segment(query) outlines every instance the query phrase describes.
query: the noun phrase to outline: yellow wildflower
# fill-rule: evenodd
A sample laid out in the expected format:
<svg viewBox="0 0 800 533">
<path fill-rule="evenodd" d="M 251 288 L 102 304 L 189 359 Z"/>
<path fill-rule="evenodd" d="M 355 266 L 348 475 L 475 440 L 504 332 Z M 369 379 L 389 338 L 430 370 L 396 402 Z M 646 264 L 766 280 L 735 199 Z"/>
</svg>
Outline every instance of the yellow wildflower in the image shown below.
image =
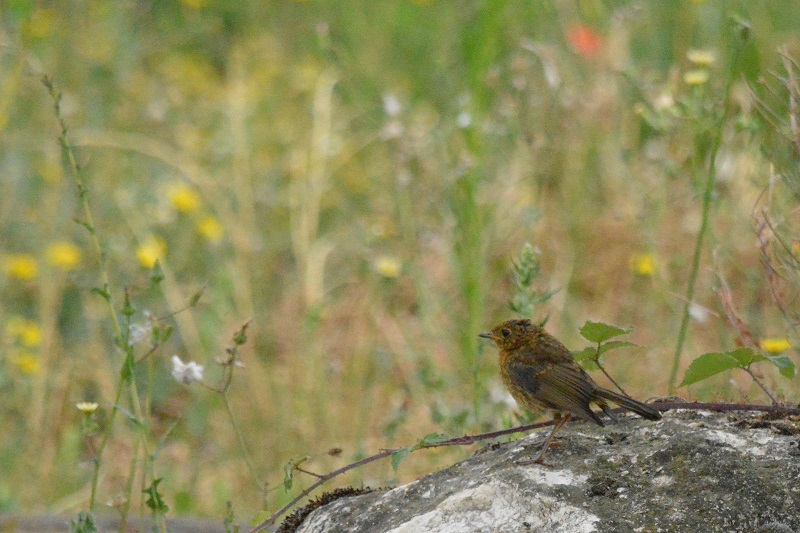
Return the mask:
<svg viewBox="0 0 800 533">
<path fill-rule="evenodd" d="M 708 50 L 696 50 L 689 50 L 686 55 L 689 62 L 699 67 L 706 67 L 711 65 L 716 61 L 716 57 L 714 53 Z"/>
<path fill-rule="evenodd" d="M 33 348 L 41 345 L 42 333 L 39 324 L 33 321 L 20 317 L 13 317 L 6 323 L 5 328 L 6 335 L 10 337 L 15 341 L 19 341 L 24 346 Z"/>
<path fill-rule="evenodd" d="M 197 223 L 197 231 L 208 240 L 213 243 L 219 242 L 223 236 L 223 228 L 219 221 L 214 216 L 209 215 L 200 219 Z"/>
<path fill-rule="evenodd" d="M 31 254 L 11 254 L 3 257 L 3 269 L 8 277 L 20 280 L 26 281 L 34 279 L 38 273 L 38 265 L 36 260 Z"/>
<path fill-rule="evenodd" d="M 23 31 L 26 36 L 34 40 L 40 40 L 46 38 L 51 34 L 56 18 L 52 10 L 44 8 L 38 8 L 33 10 L 27 22 L 23 24 Z"/>
<path fill-rule="evenodd" d="M 784 338 L 766 338 L 760 340 L 759 345 L 761 349 L 769 353 L 776 354 L 780 353 L 789 349 L 792 347 L 788 339 Z"/>
<path fill-rule="evenodd" d="M 95 412 L 98 408 L 99 404 L 95 402 L 80 402 L 76 404 L 77 409 L 84 413 L 84 414 L 89 415 Z"/>
<path fill-rule="evenodd" d="M 630 258 L 630 267 L 633 272 L 641 276 L 651 276 L 654 274 L 656 266 L 655 260 L 653 256 L 649 254 L 637 254 Z"/>
<path fill-rule="evenodd" d="M 200 205 L 200 198 L 196 191 L 184 183 L 175 183 L 168 190 L 167 195 L 172 205 L 178 212 L 185 213 L 191 213 L 197 211 Z"/>
<path fill-rule="evenodd" d="M 47 254 L 48 262 L 52 265 L 63 271 L 69 271 L 74 269 L 80 261 L 81 257 L 80 249 L 72 243 L 64 241 L 50 243 L 47 249 Z"/>
<path fill-rule="evenodd" d="M 383 255 L 376 258 L 373 262 L 373 269 L 379 274 L 387 278 L 395 278 L 399 277 L 402 265 L 401 261 L 395 257 Z"/>
<path fill-rule="evenodd" d="M 13 363 L 23 374 L 30 375 L 38 374 L 41 370 L 41 361 L 38 356 L 30 352 L 20 352 L 11 358 Z"/>
<path fill-rule="evenodd" d="M 684 73 L 683 78 L 684 82 L 688 85 L 695 86 L 699 86 L 707 83 L 710 77 L 710 74 L 708 70 L 702 68 L 690 70 Z"/>
<path fill-rule="evenodd" d="M 138 259 L 141 265 L 146 268 L 153 268 L 157 260 L 162 259 L 166 253 L 166 243 L 158 237 L 152 236 L 148 238 L 137 248 L 136 253 Z"/>
</svg>

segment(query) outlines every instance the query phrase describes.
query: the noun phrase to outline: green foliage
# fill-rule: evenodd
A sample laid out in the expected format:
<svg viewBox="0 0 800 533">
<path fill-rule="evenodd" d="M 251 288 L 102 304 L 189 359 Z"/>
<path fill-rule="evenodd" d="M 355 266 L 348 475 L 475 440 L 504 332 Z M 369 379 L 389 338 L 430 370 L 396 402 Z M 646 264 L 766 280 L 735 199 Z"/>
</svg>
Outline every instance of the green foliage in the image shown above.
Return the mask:
<svg viewBox="0 0 800 533">
<path fill-rule="evenodd" d="M 740 348 L 732 351 L 707 353 L 695 358 L 687 369 L 680 385 L 681 387 L 701 381 L 724 371 L 736 368 L 744 370 L 749 369 L 752 364 L 764 361 L 768 361 L 777 367 L 782 375 L 789 379 L 794 379 L 796 372 L 794 364 L 788 357 L 782 355 L 776 356 L 765 356 L 750 348 Z"/>
<path fill-rule="evenodd" d="M 417 446 L 419 448 L 423 447 L 427 447 L 438 443 L 448 439 L 449 438 L 447 435 L 440 433 L 430 433 L 418 441 Z"/>
<path fill-rule="evenodd" d="M 391 464 L 394 471 L 396 473 L 400 465 L 411 452 L 422 448 L 429 447 L 446 440 L 450 437 L 441 433 L 431 433 L 419 440 L 416 444 L 400 448 L 391 453 Z"/>
<path fill-rule="evenodd" d="M 556 292 L 540 292 L 534 284 L 540 274 L 540 258 L 541 252 L 526 242 L 518 259 L 512 261 L 512 268 L 513 296 L 509 305 L 513 311 L 525 317 L 531 317 L 535 315 L 535 311 L 538 306 L 548 301 Z"/>
<path fill-rule="evenodd" d="M 298 467 L 310 459 L 310 456 L 302 456 L 293 458 L 284 465 L 283 470 L 284 474 L 283 479 L 283 486 L 285 491 L 289 491 L 292 487 L 294 482 L 294 475 Z"/>
<path fill-rule="evenodd" d="M 151 268 L 150 279 L 151 283 L 158 284 L 162 282 L 165 278 L 163 270 L 161 267 L 160 259 L 157 259 L 152 269 Z"/>
<path fill-rule="evenodd" d="M 394 472 L 397 472 L 400 465 L 404 460 L 415 448 L 414 446 L 407 446 L 396 450 L 391 455 L 391 464 Z"/>
<path fill-rule="evenodd" d="M 226 510 L 223 522 L 226 533 L 239 533 L 240 529 L 239 525 L 235 524 L 235 516 L 232 502 L 229 499 L 226 503 Z"/>
<path fill-rule="evenodd" d="M 582 336 L 591 342 L 602 343 L 614 337 L 631 333 L 634 328 L 622 328 L 615 326 L 596 322 L 588 321 L 581 327 L 580 332 Z"/>
<path fill-rule="evenodd" d="M 174 331 L 174 327 L 170 324 L 162 326 L 157 323 L 152 325 L 150 344 L 155 347 L 159 346 L 165 343 L 169 340 L 172 335 Z"/>
<path fill-rule="evenodd" d="M 611 341 L 612 338 L 631 333 L 634 328 L 623 328 L 603 323 L 588 321 L 580 328 L 581 335 L 588 340 L 597 345 L 573 352 L 573 356 L 577 362 L 589 370 L 594 370 L 599 368 L 600 358 L 603 354 L 611 350 L 623 347 L 634 347 L 638 345 L 628 341 Z"/>
<path fill-rule="evenodd" d="M 96 533 L 98 530 L 92 513 L 84 512 L 80 512 L 77 518 L 71 521 L 70 526 L 70 533 Z"/>
<path fill-rule="evenodd" d="M 162 496 L 158 489 L 158 486 L 162 481 L 161 477 L 153 480 L 150 486 L 142 491 L 147 497 L 145 503 L 154 513 L 165 514 L 169 511 L 169 508 L 163 500 Z"/>
<path fill-rule="evenodd" d="M 191 0 L 172 2 L 44 2 L 12 0 L 0 20 L 5 45 L 0 53 L 0 383 L 0 424 L 21 429 L 0 435 L 3 502 L 22 511 L 61 501 L 91 482 L 90 509 L 123 493 L 131 511 L 144 507 L 133 480 L 164 479 L 158 490 L 177 512 L 221 517 L 229 498 L 248 516 L 284 503 L 300 490 L 290 466 L 287 491 L 266 491 L 265 477 L 279 487 L 287 457 L 340 445 L 351 458 L 435 431 L 458 432 L 510 424 L 495 363 L 475 336 L 508 306 L 521 316 L 553 315 L 565 327 L 588 315 L 612 317 L 654 341 L 647 364 L 633 357 L 630 391 L 665 393 L 684 356 L 674 345 L 675 330 L 699 353 L 717 351 L 739 334 L 721 317 L 700 322 L 688 313 L 694 304 L 714 310 L 713 272 L 735 279 L 733 296 L 752 330 L 768 335 L 800 318 L 797 206 L 800 184 L 795 127 L 797 62 L 783 46 L 796 37 L 800 2 L 649 2 L 563 3 L 492 0 L 465 3 L 413 0 L 263 3 L 254 17 L 253 3 Z M 611 329 L 587 324 L 585 335 L 594 346 L 576 354 L 589 369 L 611 350 L 631 345 Z M 170 377 L 172 353 L 191 358 L 207 370 L 205 387 L 186 387 Z M 405 465 L 396 477 L 403 482 L 461 457 L 445 449 Z M 789 351 L 750 362 L 792 373 L 798 356 Z M 738 399 L 748 392 L 725 382 L 713 392 L 722 399 Z M 797 402 L 794 382 L 778 379 L 776 395 Z M 102 405 L 91 420 L 73 407 L 88 398 Z M 315 456 L 314 469 L 336 469 L 341 459 Z M 386 474 L 377 469 L 352 474 L 351 484 Z M 649 268 L 632 268 L 629 259 L 645 251 Z M 253 326 L 231 340 L 231 333 L 250 319 Z M 768 213 L 770 221 L 752 220 L 752 213 Z M 258 453 L 248 455 L 246 443 L 258 443 Z M 690 51 L 706 52 L 700 65 Z"/>
</svg>

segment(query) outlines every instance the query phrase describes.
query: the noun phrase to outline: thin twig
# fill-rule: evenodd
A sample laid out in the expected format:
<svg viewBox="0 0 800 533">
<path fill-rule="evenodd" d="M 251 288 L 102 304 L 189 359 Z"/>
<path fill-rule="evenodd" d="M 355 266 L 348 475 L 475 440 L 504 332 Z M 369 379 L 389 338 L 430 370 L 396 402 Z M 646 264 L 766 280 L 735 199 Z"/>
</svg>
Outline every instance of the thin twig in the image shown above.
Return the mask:
<svg viewBox="0 0 800 533">
<path fill-rule="evenodd" d="M 263 522 L 257 525 L 250 533 L 255 533 L 261 531 L 274 524 L 278 518 L 309 494 L 328 481 L 351 470 L 390 456 L 402 448 L 402 447 L 386 449 L 376 454 L 345 466 L 322 476 L 314 483 L 304 490 L 289 502 Z M 553 424 L 553 421 L 548 421 L 477 435 L 467 435 L 421 446 L 417 449 L 462 445 L 469 445 L 482 440 L 492 439 L 511 434 L 549 426 Z"/>
<path fill-rule="evenodd" d="M 753 380 L 762 390 L 770 399 L 775 406 L 778 402 L 761 382 L 750 369 L 749 367 L 744 367 L 743 370 L 750 375 Z"/>
<path fill-rule="evenodd" d="M 599 341 L 595 353 L 594 361 L 597 366 L 602 372 L 611 382 L 619 391 L 626 395 L 628 395 L 626 391 L 619 385 L 600 363 L 600 348 L 601 344 Z"/>
<path fill-rule="evenodd" d="M 661 412 L 673 410 L 705 410 L 719 412 L 751 411 L 777 413 L 789 416 L 800 416 L 800 407 L 791 407 L 780 405 L 761 405 L 670 401 L 668 402 L 656 402 L 649 404 Z M 256 533 L 264 530 L 275 523 L 278 518 L 319 487 L 330 480 L 354 469 L 390 456 L 403 447 L 382 450 L 371 456 L 345 466 L 324 475 L 316 475 L 319 479 L 303 491 L 263 522 L 257 525 L 250 533 Z M 553 420 L 491 432 L 474 435 L 467 435 L 433 443 L 418 446 L 414 449 L 421 449 L 451 446 L 462 446 L 496 438 L 515 433 L 524 432 L 553 425 Z M 625 408 L 617 408 L 610 411 L 614 414 L 625 412 Z"/>
</svg>

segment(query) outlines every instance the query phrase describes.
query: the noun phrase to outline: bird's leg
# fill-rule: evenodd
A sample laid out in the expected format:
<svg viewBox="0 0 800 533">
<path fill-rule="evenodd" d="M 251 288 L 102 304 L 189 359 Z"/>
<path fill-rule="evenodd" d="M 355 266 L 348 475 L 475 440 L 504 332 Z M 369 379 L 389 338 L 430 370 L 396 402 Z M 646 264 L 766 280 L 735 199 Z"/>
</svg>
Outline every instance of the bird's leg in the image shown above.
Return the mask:
<svg viewBox="0 0 800 533">
<path fill-rule="evenodd" d="M 550 446 L 555 435 L 571 418 L 572 414 L 568 413 L 562 417 L 560 413 L 556 413 L 554 417 L 555 424 L 552 430 L 546 439 L 538 454 L 534 459 L 525 461 L 519 464 L 530 464 L 532 463 L 545 465 L 543 458 L 547 450 Z"/>
</svg>

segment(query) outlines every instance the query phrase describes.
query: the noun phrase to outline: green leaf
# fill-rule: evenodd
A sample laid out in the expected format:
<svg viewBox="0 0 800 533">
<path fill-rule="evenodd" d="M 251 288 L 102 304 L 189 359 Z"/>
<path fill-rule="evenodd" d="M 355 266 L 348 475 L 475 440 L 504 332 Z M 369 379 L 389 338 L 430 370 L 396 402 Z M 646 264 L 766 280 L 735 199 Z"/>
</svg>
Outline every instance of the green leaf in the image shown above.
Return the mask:
<svg viewBox="0 0 800 533">
<path fill-rule="evenodd" d="M 288 492 L 292 488 L 293 482 L 293 476 L 295 471 L 297 467 L 309 459 L 310 459 L 310 456 L 302 456 L 293 458 L 284 465 L 284 482 L 283 480 L 284 489 Z"/>
<path fill-rule="evenodd" d="M 159 339 L 160 343 L 164 343 L 168 341 L 172 334 L 175 328 L 171 325 L 167 325 L 161 332 L 161 334 Z"/>
<path fill-rule="evenodd" d="M 778 367 L 780 374 L 789 379 L 793 379 L 796 375 L 796 371 L 794 363 L 787 356 L 783 355 L 776 356 L 772 356 L 765 358 L 768 360 L 777 367 Z"/>
<path fill-rule="evenodd" d="M 96 533 L 98 530 L 92 514 L 87 512 L 81 512 L 76 519 L 71 521 L 70 528 L 70 533 Z"/>
<path fill-rule="evenodd" d="M 246 332 L 250 322 L 248 321 L 233 335 L 232 339 L 235 345 L 239 346 L 245 344 L 247 341 L 247 336 Z"/>
<path fill-rule="evenodd" d="M 150 275 L 150 281 L 154 284 L 158 284 L 165 279 L 165 274 L 164 276 L 163 270 L 160 264 L 160 260 L 157 258 L 151 270 Z"/>
<path fill-rule="evenodd" d="M 165 503 L 161 495 L 158 491 L 158 486 L 163 478 L 158 478 L 153 480 L 151 486 L 143 490 L 143 493 L 148 495 L 148 498 L 145 503 L 152 511 L 157 512 L 164 513 L 168 512 L 169 508 Z"/>
<path fill-rule="evenodd" d="M 284 467 L 284 478 L 283 483 L 284 489 L 287 493 L 292 487 L 293 483 L 294 463 L 290 460 Z"/>
<path fill-rule="evenodd" d="M 604 342 L 614 337 L 632 332 L 634 328 L 621 328 L 603 323 L 588 321 L 581 327 L 580 332 L 582 336 L 591 342 L 600 343 Z"/>
<path fill-rule="evenodd" d="M 622 347 L 640 347 L 636 344 L 628 341 L 609 341 L 601 345 L 599 349 L 600 355 L 608 351 Z"/>
<path fill-rule="evenodd" d="M 684 378 L 679 387 L 685 386 L 702 380 L 719 373 L 734 368 L 744 368 L 748 365 L 741 363 L 739 359 L 731 355 L 732 351 L 725 353 L 707 353 L 700 356 L 694 360 L 686 371 Z"/>
<path fill-rule="evenodd" d="M 202 288 L 192 295 L 188 304 L 189 307 L 194 307 L 198 303 L 204 292 L 204 288 Z"/>
<path fill-rule="evenodd" d="M 95 234 L 95 230 L 94 229 L 91 225 L 84 221 L 82 221 L 76 218 L 73 218 L 73 221 L 83 227 L 91 234 Z"/>
<path fill-rule="evenodd" d="M 224 518 L 224 527 L 226 533 L 233 533 L 234 531 L 238 533 L 239 529 L 238 525 L 235 524 L 235 516 L 233 508 L 232 500 L 226 500 L 226 510 Z M 260 521 L 255 523 L 257 524 L 261 522 Z"/>
<path fill-rule="evenodd" d="M 172 333 L 172 326 L 168 325 L 163 328 L 156 323 L 152 327 L 151 333 L 150 344 L 153 347 L 160 345 L 168 340 Z"/>
<path fill-rule="evenodd" d="M 578 362 L 584 365 L 595 365 L 595 360 L 600 356 L 606 352 L 617 348 L 630 346 L 635 347 L 640 347 L 637 344 L 626 341 L 611 341 L 601 344 L 599 348 L 593 347 L 588 347 L 581 350 L 572 352 L 574 359 Z"/>
<path fill-rule="evenodd" d="M 284 478 L 283 483 L 284 489 L 288 492 L 292 488 L 293 482 L 293 476 L 295 469 L 296 465 L 294 461 L 290 460 L 285 464 L 284 469 Z"/>
<path fill-rule="evenodd" d="M 91 292 L 100 296 L 104 298 L 107 302 L 111 302 L 111 296 L 109 292 L 107 290 L 95 287 L 91 289 Z"/>
<path fill-rule="evenodd" d="M 740 348 L 726 353 L 737 360 L 743 368 L 750 366 L 752 363 L 766 360 L 766 357 L 756 352 L 750 348 Z"/>
<path fill-rule="evenodd" d="M 425 447 L 433 445 L 446 440 L 449 438 L 446 434 L 438 433 L 430 433 L 417 442 L 417 448 Z"/>
<path fill-rule="evenodd" d="M 123 305 L 120 311 L 122 315 L 128 318 L 132 317 L 135 314 L 136 310 L 132 304 L 128 290 L 126 288 L 124 295 Z"/>
<path fill-rule="evenodd" d="M 584 349 L 572 352 L 573 357 L 576 361 L 581 363 L 585 361 L 589 362 L 594 361 L 597 352 L 596 348 L 592 347 L 586 347 Z"/>
<path fill-rule="evenodd" d="M 112 404 L 116 409 L 118 411 L 124 415 L 131 423 L 139 429 L 145 429 L 144 425 L 141 421 L 137 419 L 135 414 L 123 407 L 118 404 Z"/>
<path fill-rule="evenodd" d="M 128 383 L 132 380 L 134 373 L 135 361 L 134 356 L 132 350 L 128 350 L 121 370 L 121 378 L 123 382 Z"/>
<path fill-rule="evenodd" d="M 590 371 L 596 370 L 599 368 L 595 362 L 596 350 L 594 347 L 588 347 L 581 350 L 572 352 L 574 358 L 585 370 Z"/>
<path fill-rule="evenodd" d="M 394 451 L 391 455 L 391 461 L 392 467 L 395 473 L 396 473 L 401 463 L 412 450 L 414 446 L 407 446 Z"/>
<path fill-rule="evenodd" d="M 154 463 L 158 458 L 159 454 L 165 445 L 168 437 L 177 425 L 179 420 L 175 420 L 167 429 L 157 444 L 155 449 L 151 455 L 151 459 Z"/>
</svg>

